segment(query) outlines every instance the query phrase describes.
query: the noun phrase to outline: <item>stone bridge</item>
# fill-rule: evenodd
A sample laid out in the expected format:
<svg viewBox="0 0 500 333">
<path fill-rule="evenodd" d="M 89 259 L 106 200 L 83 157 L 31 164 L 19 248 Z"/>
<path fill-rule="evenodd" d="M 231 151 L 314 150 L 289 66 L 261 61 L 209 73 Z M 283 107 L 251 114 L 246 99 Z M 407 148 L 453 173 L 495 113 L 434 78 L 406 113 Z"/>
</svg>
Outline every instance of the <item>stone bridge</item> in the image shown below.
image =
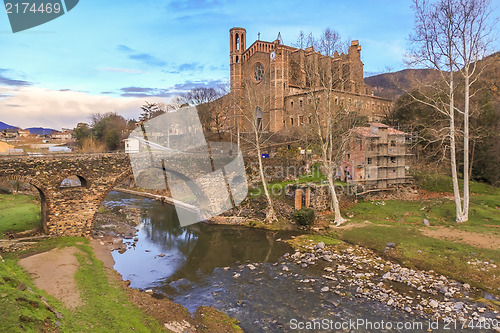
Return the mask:
<svg viewBox="0 0 500 333">
<path fill-rule="evenodd" d="M 104 154 L 68 155 L 59 154 L 38 156 L 11 156 L 0 157 L 0 180 L 16 180 L 26 182 L 38 189 L 41 199 L 41 205 L 42 225 L 45 232 L 50 235 L 73 236 L 88 236 L 91 231 L 95 215 L 108 193 L 120 182 L 132 174 L 129 156 L 124 153 L 108 153 Z M 66 187 L 62 185 L 63 180 L 75 175 L 80 180 L 81 186 Z"/>
<path fill-rule="evenodd" d="M 129 156 L 124 153 L 104 153 L 102 154 L 59 154 L 35 156 L 0 156 L 0 181 L 7 180 L 16 180 L 28 183 L 35 187 L 40 193 L 41 203 L 42 226 L 45 232 L 50 235 L 71 236 L 90 236 L 95 215 L 108 193 L 119 183 L 133 174 Z M 272 180 L 277 179 L 281 180 L 290 176 L 282 172 L 290 167 L 300 170 L 304 167 L 304 161 L 291 159 L 265 159 L 266 178 Z M 256 178 L 255 164 L 251 157 L 245 156 L 247 178 Z M 76 176 L 80 182 L 81 186 L 63 186 L 63 180 Z M 196 161 L 190 157 L 185 161 L 181 162 L 189 172 L 190 165 Z M 200 203 L 204 198 L 199 196 L 196 189 L 192 189 Z M 163 169 L 172 172 L 167 164 Z M 148 163 L 148 158 L 143 160 Z"/>
</svg>

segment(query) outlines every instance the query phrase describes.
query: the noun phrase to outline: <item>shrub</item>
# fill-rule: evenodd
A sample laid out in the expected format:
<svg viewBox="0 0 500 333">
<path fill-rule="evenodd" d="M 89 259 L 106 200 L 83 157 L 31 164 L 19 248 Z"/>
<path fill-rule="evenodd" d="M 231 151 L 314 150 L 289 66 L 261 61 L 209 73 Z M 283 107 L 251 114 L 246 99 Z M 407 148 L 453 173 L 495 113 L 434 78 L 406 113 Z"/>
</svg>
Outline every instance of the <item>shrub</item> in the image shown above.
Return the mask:
<svg viewBox="0 0 500 333">
<path fill-rule="evenodd" d="M 298 225 L 305 226 L 312 226 L 314 222 L 315 218 L 314 210 L 310 208 L 302 208 L 302 209 L 295 211 L 293 215 Z"/>
</svg>

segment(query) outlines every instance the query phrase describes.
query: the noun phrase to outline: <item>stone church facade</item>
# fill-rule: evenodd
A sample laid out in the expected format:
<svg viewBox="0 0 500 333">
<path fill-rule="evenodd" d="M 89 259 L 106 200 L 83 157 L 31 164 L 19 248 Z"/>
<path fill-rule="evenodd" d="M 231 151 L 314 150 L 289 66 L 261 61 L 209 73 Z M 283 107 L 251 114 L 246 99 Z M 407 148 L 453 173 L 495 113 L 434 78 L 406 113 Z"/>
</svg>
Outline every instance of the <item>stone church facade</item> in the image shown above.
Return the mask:
<svg viewBox="0 0 500 333">
<path fill-rule="evenodd" d="M 259 128 L 264 131 L 277 132 L 290 127 L 301 126 L 311 123 L 312 113 L 312 98 L 319 100 L 319 105 L 326 104 L 329 97 L 331 106 L 357 112 L 372 121 L 379 121 L 389 112 L 392 105 L 391 101 L 373 95 L 371 89 L 363 81 L 363 64 L 360 57 L 361 48 L 358 41 L 352 41 L 347 54 L 335 52 L 333 56 L 322 55 L 311 47 L 304 50 L 282 44 L 279 39 L 269 42 L 257 40 L 247 48 L 246 29 L 235 27 L 230 30 L 230 94 L 225 97 L 231 99 L 233 117 L 242 131 L 249 131 L 249 116 L 243 117 L 244 110 L 252 110 Z M 325 87 L 325 80 L 321 80 L 325 75 L 331 77 L 330 86 Z"/>
</svg>

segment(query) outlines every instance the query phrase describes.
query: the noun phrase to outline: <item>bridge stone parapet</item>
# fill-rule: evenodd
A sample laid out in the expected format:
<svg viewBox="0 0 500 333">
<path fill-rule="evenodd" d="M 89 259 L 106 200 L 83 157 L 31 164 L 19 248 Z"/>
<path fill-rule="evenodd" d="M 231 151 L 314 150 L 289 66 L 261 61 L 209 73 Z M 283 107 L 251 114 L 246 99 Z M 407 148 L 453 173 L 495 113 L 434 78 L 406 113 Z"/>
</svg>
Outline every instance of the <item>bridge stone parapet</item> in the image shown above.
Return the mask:
<svg viewBox="0 0 500 333">
<path fill-rule="evenodd" d="M 42 224 L 45 232 L 50 235 L 73 236 L 89 236 L 95 215 L 107 194 L 121 181 L 132 174 L 129 156 L 124 153 L 107 154 L 60 154 L 37 156 L 0 157 L 0 180 L 17 180 L 27 182 L 39 190 L 41 199 Z M 75 187 L 60 187 L 63 180 L 75 175 L 80 180 L 81 186 Z"/>
</svg>

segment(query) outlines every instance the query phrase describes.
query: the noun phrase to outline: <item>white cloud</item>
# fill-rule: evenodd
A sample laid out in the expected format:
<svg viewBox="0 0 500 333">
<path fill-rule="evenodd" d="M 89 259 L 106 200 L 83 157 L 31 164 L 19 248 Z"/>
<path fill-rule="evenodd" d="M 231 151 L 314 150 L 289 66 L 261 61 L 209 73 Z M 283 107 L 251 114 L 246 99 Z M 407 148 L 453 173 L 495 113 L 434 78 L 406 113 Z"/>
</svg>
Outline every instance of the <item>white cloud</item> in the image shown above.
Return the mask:
<svg viewBox="0 0 500 333">
<path fill-rule="evenodd" d="M 8 124 L 22 127 L 24 128 L 38 126 L 48 127 L 58 129 L 64 127 L 71 128 L 75 127 L 78 122 L 88 122 L 91 114 L 111 112 L 115 112 L 123 116 L 127 119 L 132 118 L 137 118 L 140 113 L 140 106 L 145 102 L 143 98 L 129 98 L 95 95 L 90 95 L 82 92 L 74 91 L 66 91 L 52 90 L 34 87 L 20 87 L 16 88 L 0 86 L 0 95 L 7 95 L 7 97 L 0 98 L 0 120 Z M 155 98 L 148 98 L 148 102 L 166 102 L 165 99 Z"/>
</svg>

